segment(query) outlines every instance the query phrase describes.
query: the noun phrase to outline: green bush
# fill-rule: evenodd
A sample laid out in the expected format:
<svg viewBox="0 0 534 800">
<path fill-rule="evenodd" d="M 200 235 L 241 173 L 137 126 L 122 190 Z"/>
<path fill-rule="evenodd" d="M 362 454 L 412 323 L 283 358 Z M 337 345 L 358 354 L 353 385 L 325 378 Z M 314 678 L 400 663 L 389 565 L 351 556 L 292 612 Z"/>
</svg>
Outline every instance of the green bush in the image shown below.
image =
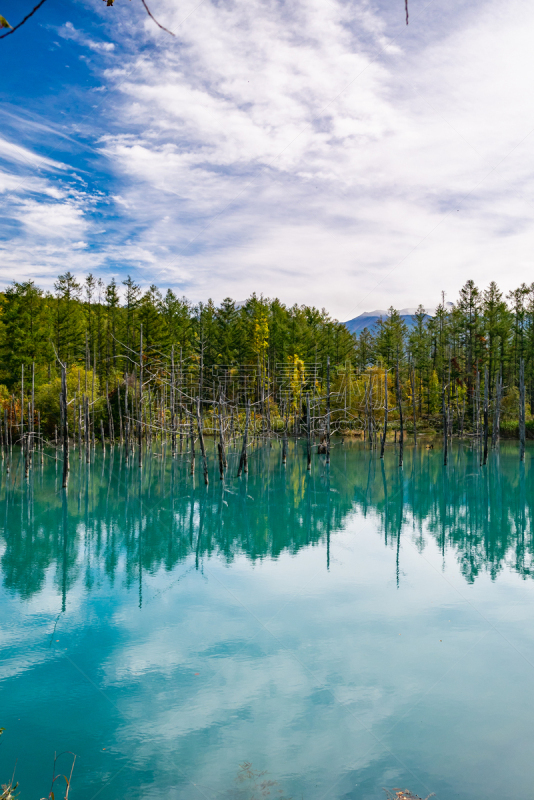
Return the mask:
<svg viewBox="0 0 534 800">
<path fill-rule="evenodd" d="M 519 424 L 517 420 L 503 420 L 500 424 L 500 434 L 502 438 L 519 438 Z M 526 421 L 525 426 L 527 439 L 534 439 L 534 419 Z"/>
</svg>

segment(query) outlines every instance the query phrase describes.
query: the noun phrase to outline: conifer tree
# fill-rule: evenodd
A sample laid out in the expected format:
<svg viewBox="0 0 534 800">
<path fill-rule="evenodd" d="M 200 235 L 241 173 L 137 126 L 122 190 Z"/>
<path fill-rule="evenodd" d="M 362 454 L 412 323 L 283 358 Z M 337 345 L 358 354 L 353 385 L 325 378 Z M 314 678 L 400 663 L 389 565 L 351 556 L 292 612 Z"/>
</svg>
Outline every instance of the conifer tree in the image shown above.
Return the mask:
<svg viewBox="0 0 534 800">
<path fill-rule="evenodd" d="M 464 372 L 467 388 L 469 403 L 473 402 L 474 389 L 477 367 L 480 355 L 480 332 L 481 322 L 480 318 L 481 302 L 480 291 L 475 285 L 473 280 L 468 280 L 461 290 L 457 306 L 461 316 L 460 341 L 464 355 Z"/>
<path fill-rule="evenodd" d="M 236 341 L 236 324 L 238 316 L 238 312 L 235 306 L 235 302 L 230 298 L 225 298 L 216 312 L 215 317 L 215 325 L 216 347 L 221 364 L 230 365 L 236 363 L 237 342 Z"/>
<path fill-rule="evenodd" d="M 139 324 L 143 324 L 143 347 L 147 357 L 153 353 L 161 350 L 161 346 L 164 338 L 164 321 L 161 313 L 162 303 L 162 298 L 161 293 L 156 285 L 151 285 L 141 298 L 138 307 L 137 316 Z"/>
<path fill-rule="evenodd" d="M 387 368 L 393 367 L 396 363 L 398 352 L 403 353 L 407 331 L 407 327 L 397 310 L 390 306 L 386 318 L 380 317 L 376 324 L 375 343 L 375 347 L 377 356 Z"/>
<path fill-rule="evenodd" d="M 133 350 L 137 341 L 137 313 L 140 295 L 140 286 L 136 284 L 129 274 L 122 284 L 126 287 L 125 300 L 124 340 L 126 348 L 126 352 L 128 359 L 131 355 L 131 350 Z M 124 367 L 126 374 L 130 371 L 127 360 Z"/>
<path fill-rule="evenodd" d="M 19 283 L 15 281 L 4 293 L 1 321 L 2 325 L 2 378 L 9 387 L 19 378 L 21 365 L 31 368 L 32 363 L 42 367 L 55 360 L 51 343 L 51 324 L 49 304 L 42 291 L 31 281 Z"/>
<path fill-rule="evenodd" d="M 117 345 L 118 319 L 120 300 L 115 279 L 116 278 L 112 278 L 105 291 L 105 301 L 107 321 L 106 330 L 105 365 L 105 371 L 106 379 L 109 380 L 111 376 L 117 368 L 117 358 L 118 352 Z"/>
<path fill-rule="evenodd" d="M 508 356 L 508 348 L 512 321 L 512 317 L 503 298 L 502 292 L 498 288 L 496 282 L 491 282 L 488 287 L 483 293 L 482 309 L 485 335 L 489 386 L 489 397 L 493 397 L 494 390 L 498 373 L 505 368 L 505 362 Z"/>
<path fill-rule="evenodd" d="M 512 373 L 510 377 L 510 381 L 517 385 L 519 384 L 519 366 L 521 359 L 525 359 L 525 350 L 527 338 L 527 321 L 526 302 L 529 292 L 529 288 L 524 282 L 520 287 L 508 293 L 507 298 L 510 302 L 513 315 L 511 351 Z"/>
<path fill-rule="evenodd" d="M 83 339 L 84 333 L 84 322 L 82 309 L 80 304 L 81 286 L 71 272 L 67 272 L 59 276 L 54 285 L 55 292 L 54 327 L 54 338 L 57 355 L 60 360 L 68 365 L 72 364 L 84 351 Z"/>
</svg>

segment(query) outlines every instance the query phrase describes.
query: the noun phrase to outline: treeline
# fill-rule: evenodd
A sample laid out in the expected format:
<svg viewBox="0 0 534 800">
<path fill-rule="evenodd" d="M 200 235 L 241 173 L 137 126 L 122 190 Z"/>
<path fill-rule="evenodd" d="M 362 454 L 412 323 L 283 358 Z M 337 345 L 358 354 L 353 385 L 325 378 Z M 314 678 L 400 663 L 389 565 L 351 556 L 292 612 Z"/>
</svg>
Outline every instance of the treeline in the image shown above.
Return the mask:
<svg viewBox="0 0 534 800">
<path fill-rule="evenodd" d="M 308 412 L 316 429 L 324 428 L 329 403 L 334 428 L 361 428 L 376 438 L 388 407 L 390 425 L 395 428 L 404 403 L 406 430 L 415 425 L 442 428 L 444 415 L 449 432 L 478 432 L 485 412 L 490 424 L 512 434 L 517 431 L 520 388 L 525 387 L 527 431 L 534 413 L 534 285 L 523 285 L 505 296 L 493 282 L 483 291 L 468 280 L 451 310 L 442 302 L 431 318 L 420 305 L 409 327 L 394 308 L 372 328 L 355 336 L 326 312 L 306 305 L 287 307 L 278 300 L 253 295 L 243 304 L 226 298 L 218 307 L 211 301 L 194 305 L 169 289 L 164 294 L 154 285 L 143 292 L 130 276 L 119 285 L 113 278 L 108 284 L 90 274 L 82 282 L 69 272 L 58 277 L 52 292 L 44 292 L 32 282 L 15 282 L 0 294 L 0 404 L 16 423 L 24 367 L 27 403 L 32 383 L 32 407 L 41 413 L 44 429 L 50 431 L 58 419 L 61 364 L 66 365 L 69 396 L 81 406 L 94 435 L 103 426 L 109 436 L 114 391 L 124 399 L 126 391 L 138 405 L 137 418 L 158 412 L 163 424 L 183 406 L 192 409 L 198 397 L 204 411 L 221 399 L 243 409 L 247 401 L 258 404 L 253 413 L 265 419 L 285 419 L 295 433 Z"/>
<path fill-rule="evenodd" d="M 55 282 L 53 292 L 44 292 L 32 282 L 15 282 L 0 295 L 0 381 L 10 390 L 21 381 L 21 365 L 25 365 L 27 376 L 35 363 L 37 384 L 49 381 L 52 375 L 59 375 L 58 361 L 94 370 L 99 381 L 111 383 L 119 376 L 131 373 L 132 353 L 139 351 L 141 328 L 143 332 L 143 355 L 147 360 L 168 359 L 173 348 L 176 361 L 186 369 L 196 369 L 201 383 L 204 376 L 208 381 L 213 367 L 257 364 L 258 358 L 272 367 L 297 353 L 302 360 L 324 364 L 328 356 L 335 364 L 352 355 L 353 341 L 345 326 L 332 319 L 326 311 L 303 305 L 288 308 L 279 301 L 253 296 L 240 305 L 227 297 L 218 307 L 211 301 L 194 305 L 169 289 L 163 294 L 154 284 L 144 293 L 130 276 L 119 286 L 113 278 L 108 285 L 90 274 L 81 283 L 68 271 Z"/>
<path fill-rule="evenodd" d="M 534 285 L 523 284 L 505 297 L 494 281 L 482 291 L 469 279 L 460 292 L 457 300 L 450 309 L 442 301 L 431 318 L 420 305 L 409 327 L 392 307 L 387 316 L 379 320 L 373 330 L 364 329 L 355 343 L 354 363 L 357 373 L 364 374 L 379 364 L 393 372 L 398 366 L 401 373 L 402 397 L 406 404 L 406 413 L 441 426 L 443 413 L 447 415 L 449 425 L 457 430 L 472 431 L 481 427 L 485 401 L 490 415 L 490 424 L 495 418 L 495 406 L 498 401 L 501 428 L 512 432 L 517 429 L 521 367 L 523 363 L 525 392 L 528 400 L 527 416 L 534 414 Z"/>
<path fill-rule="evenodd" d="M 497 376 L 501 372 L 505 386 L 518 386 L 520 360 L 524 358 L 531 408 L 534 412 L 534 284 L 528 286 L 524 284 L 505 298 L 494 281 L 482 292 L 472 281 L 467 281 L 452 309 L 448 310 L 443 303 L 438 306 L 433 317 L 428 317 L 423 306 L 419 307 L 413 318 L 413 326 L 410 330 L 393 307 L 387 317 L 378 321 L 374 331 L 364 330 L 358 338 L 355 349 L 355 365 L 363 371 L 372 364 L 384 363 L 388 367 L 394 367 L 399 352 L 401 360 L 414 366 L 417 376 L 424 382 L 427 393 L 434 371 L 439 379 L 449 380 L 449 369 L 452 382 L 466 387 L 468 395 L 472 396 L 478 370 L 481 375 L 487 366 L 490 388 L 495 388 Z"/>
</svg>

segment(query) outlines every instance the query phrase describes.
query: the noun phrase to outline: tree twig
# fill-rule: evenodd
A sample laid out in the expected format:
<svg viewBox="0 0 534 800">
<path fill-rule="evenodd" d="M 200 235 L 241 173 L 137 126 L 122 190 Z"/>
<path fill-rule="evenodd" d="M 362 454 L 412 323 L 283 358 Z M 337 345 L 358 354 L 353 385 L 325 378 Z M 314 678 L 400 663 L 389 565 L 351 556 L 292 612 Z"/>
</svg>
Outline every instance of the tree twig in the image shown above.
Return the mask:
<svg viewBox="0 0 534 800">
<path fill-rule="evenodd" d="M 175 36 L 175 34 L 171 31 L 166 28 L 157 21 L 151 12 L 147 5 L 146 0 L 141 0 L 145 9 L 147 13 L 150 17 L 155 23 L 161 29 L 173 36 Z"/>
<path fill-rule="evenodd" d="M 8 32 L 1 35 L 0 40 L 12 34 L 26 22 L 43 4 L 46 0 L 40 0 L 40 2 L 34 7 L 30 13 L 26 15 L 20 23 L 11 28 Z"/>
<path fill-rule="evenodd" d="M 7 32 L 1 35 L 0 36 L 0 40 L 12 34 L 18 29 L 44 4 L 45 0 L 40 0 L 40 2 L 33 8 L 31 12 L 24 17 L 22 21 L 13 27 Z M 146 11 L 149 16 L 159 28 L 175 37 L 174 33 L 159 23 L 150 10 L 145 0 L 141 0 Z"/>
</svg>

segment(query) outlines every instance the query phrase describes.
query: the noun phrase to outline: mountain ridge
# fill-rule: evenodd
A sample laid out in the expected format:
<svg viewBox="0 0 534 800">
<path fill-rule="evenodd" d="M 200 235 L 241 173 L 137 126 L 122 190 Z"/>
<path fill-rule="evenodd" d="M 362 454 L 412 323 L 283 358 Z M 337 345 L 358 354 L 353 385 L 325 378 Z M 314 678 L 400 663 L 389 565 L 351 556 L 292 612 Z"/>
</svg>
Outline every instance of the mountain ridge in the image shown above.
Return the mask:
<svg viewBox="0 0 534 800">
<path fill-rule="evenodd" d="M 380 309 L 376 309 L 372 311 L 365 312 L 343 323 L 350 332 L 358 334 L 365 328 L 371 328 L 381 318 L 388 317 L 388 310 Z M 410 329 L 414 326 L 413 315 L 417 312 L 417 307 L 408 307 L 398 310 L 399 315 Z M 425 310 L 428 317 L 434 316 L 437 307 Z M 453 303 L 449 301 L 444 304 L 449 312 L 453 306 Z"/>
</svg>

